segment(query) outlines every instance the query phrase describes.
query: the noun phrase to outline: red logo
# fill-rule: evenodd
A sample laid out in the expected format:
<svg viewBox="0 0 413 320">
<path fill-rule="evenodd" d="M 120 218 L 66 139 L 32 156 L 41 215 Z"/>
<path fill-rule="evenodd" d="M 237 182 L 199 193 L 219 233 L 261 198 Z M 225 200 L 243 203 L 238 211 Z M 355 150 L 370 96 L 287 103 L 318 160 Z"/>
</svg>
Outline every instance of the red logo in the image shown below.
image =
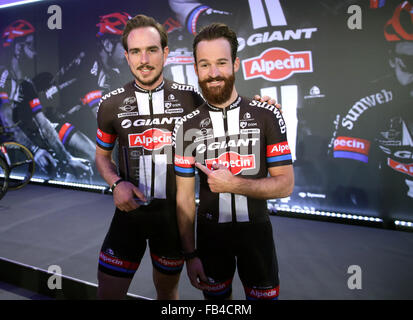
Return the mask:
<svg viewBox="0 0 413 320">
<path fill-rule="evenodd" d="M 287 141 L 276 144 L 267 146 L 267 157 L 272 157 L 281 155 L 290 154 L 291 152 Z"/>
<path fill-rule="evenodd" d="M 213 163 L 222 164 L 228 168 L 229 168 L 231 172 L 235 175 L 240 174 L 243 170 L 254 169 L 255 167 L 255 155 L 241 155 L 235 152 L 228 152 L 221 154 L 218 158 L 206 159 L 205 164 L 208 169 L 212 169 Z"/>
<path fill-rule="evenodd" d="M 311 51 L 291 52 L 282 48 L 271 48 L 266 50 L 259 56 L 242 61 L 243 72 L 245 80 L 248 80 L 261 77 L 270 81 L 280 81 L 288 78 L 295 73 L 313 72 L 312 63 L 312 55 Z"/>
<path fill-rule="evenodd" d="M 407 164 L 400 163 L 390 158 L 388 158 L 388 166 L 389 166 L 393 169 L 404 174 L 406 174 L 413 177 L 413 163 Z"/>
<path fill-rule="evenodd" d="M 366 155 L 369 155 L 370 143 L 368 140 L 356 138 L 341 136 L 337 137 L 334 141 L 334 151 L 345 151 L 354 152 Z"/>
<path fill-rule="evenodd" d="M 128 134 L 129 144 L 130 147 L 142 147 L 148 150 L 158 150 L 162 148 L 166 145 L 171 145 L 172 141 L 171 132 L 167 131 L 164 131 L 160 129 L 146 129 L 143 133 L 137 134 Z"/>
</svg>

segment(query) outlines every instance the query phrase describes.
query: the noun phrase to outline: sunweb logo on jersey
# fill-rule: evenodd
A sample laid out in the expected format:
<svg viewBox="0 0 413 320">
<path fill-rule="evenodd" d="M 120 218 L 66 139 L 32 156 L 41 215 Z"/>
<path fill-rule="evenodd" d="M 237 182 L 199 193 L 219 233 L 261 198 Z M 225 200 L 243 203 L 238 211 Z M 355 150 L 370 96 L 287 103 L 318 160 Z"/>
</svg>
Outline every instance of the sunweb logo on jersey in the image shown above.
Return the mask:
<svg viewBox="0 0 413 320">
<path fill-rule="evenodd" d="M 172 143 L 171 133 L 172 132 L 154 128 L 156 129 L 148 129 L 143 132 L 139 134 L 129 134 L 128 137 L 130 147 L 142 147 L 147 150 L 158 150 L 163 148 L 164 146 L 173 144 Z"/>
<path fill-rule="evenodd" d="M 240 155 L 239 153 L 231 151 L 232 152 L 227 152 L 220 155 L 219 157 L 215 158 L 206 159 L 205 164 L 207 168 L 211 170 L 213 164 L 221 164 L 225 166 L 230 169 L 233 174 L 236 175 L 240 173 L 245 170 L 251 169 L 255 169 L 256 166 L 255 161 L 255 155 Z"/>
<path fill-rule="evenodd" d="M 270 81 L 279 81 L 284 80 L 290 77 L 295 73 L 305 73 L 313 71 L 312 62 L 312 55 L 311 51 L 291 52 L 283 48 L 277 48 L 271 48 L 266 50 L 258 56 L 248 59 L 242 61 L 242 65 L 244 77 L 245 80 L 248 80 L 261 77 Z"/>
</svg>

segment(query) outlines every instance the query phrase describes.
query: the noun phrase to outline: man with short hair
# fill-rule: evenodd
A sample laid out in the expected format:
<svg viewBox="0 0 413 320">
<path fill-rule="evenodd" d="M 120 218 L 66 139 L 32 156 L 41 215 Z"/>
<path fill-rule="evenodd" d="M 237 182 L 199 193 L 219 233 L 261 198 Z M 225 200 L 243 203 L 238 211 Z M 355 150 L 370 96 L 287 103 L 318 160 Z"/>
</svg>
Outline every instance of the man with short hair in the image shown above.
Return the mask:
<svg viewBox="0 0 413 320">
<path fill-rule="evenodd" d="M 291 156 L 286 136 L 286 126 L 280 111 L 273 106 L 239 96 L 235 86 L 235 74 L 240 66 L 240 60 L 236 56 L 238 44 L 236 34 L 224 24 L 215 23 L 204 28 L 196 35 L 193 45 L 196 73 L 206 102 L 199 108 L 184 117 L 174 130 L 173 140 L 175 147 L 175 170 L 177 177 L 177 217 L 189 277 L 192 284 L 202 290 L 206 299 L 226 299 L 231 297 L 232 289 L 231 284 L 237 266 L 247 299 L 277 299 L 279 290 L 278 269 L 271 224 L 265 200 L 286 197 L 291 194 L 294 184 L 294 176 Z M 195 247 L 194 225 L 196 208 L 195 203 L 195 165 L 200 171 L 200 200 L 197 216 L 197 239 Z"/>
</svg>

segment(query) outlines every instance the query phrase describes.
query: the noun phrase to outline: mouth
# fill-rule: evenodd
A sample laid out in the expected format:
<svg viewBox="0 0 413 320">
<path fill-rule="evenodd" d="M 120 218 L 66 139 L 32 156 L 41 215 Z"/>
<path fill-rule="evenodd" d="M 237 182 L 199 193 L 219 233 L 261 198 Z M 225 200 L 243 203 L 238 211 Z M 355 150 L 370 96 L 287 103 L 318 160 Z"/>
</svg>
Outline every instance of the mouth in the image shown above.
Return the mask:
<svg viewBox="0 0 413 320">
<path fill-rule="evenodd" d="M 224 83 L 223 79 L 215 79 L 207 81 L 208 86 L 211 87 L 216 87 L 222 85 Z"/>
<path fill-rule="evenodd" d="M 154 68 L 150 66 L 141 66 L 143 67 L 139 67 L 137 70 L 144 75 L 146 75 L 150 74 L 153 69 L 154 71 Z"/>
</svg>

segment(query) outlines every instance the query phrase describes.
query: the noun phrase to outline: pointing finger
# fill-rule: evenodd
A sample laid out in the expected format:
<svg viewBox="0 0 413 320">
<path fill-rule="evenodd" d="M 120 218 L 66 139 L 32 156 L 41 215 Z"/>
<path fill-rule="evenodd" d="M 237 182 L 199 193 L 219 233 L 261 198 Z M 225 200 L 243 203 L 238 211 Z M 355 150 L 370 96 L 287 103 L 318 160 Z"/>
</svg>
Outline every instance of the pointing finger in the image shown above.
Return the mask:
<svg viewBox="0 0 413 320">
<path fill-rule="evenodd" d="M 212 171 L 205 166 L 197 162 L 196 161 L 195 166 L 203 172 L 208 176 L 211 172 Z"/>
</svg>

